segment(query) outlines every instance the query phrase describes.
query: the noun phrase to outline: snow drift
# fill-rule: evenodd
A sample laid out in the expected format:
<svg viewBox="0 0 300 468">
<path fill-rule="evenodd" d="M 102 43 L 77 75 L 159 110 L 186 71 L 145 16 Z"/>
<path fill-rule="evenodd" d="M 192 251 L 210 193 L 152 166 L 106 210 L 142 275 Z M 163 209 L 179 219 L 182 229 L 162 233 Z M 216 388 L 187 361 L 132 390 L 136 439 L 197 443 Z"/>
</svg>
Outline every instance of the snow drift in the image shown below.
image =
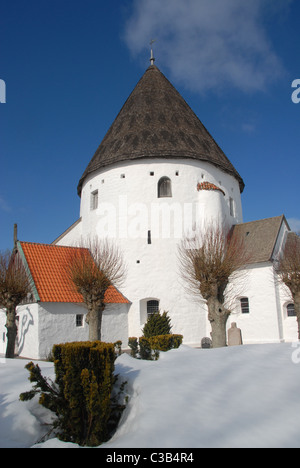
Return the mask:
<svg viewBox="0 0 300 468">
<path fill-rule="evenodd" d="M 159 361 L 141 361 L 124 354 L 116 360 L 116 371 L 122 379 L 127 381 L 128 405 L 124 412 L 117 431 L 111 440 L 100 448 L 148 448 L 273 447 L 300 447 L 300 351 L 299 344 L 278 344 L 252 345 L 209 350 L 190 348 L 186 346 L 161 354 Z M 31 388 L 25 368 L 26 360 L 12 360 L 0 359 L 0 447 L 4 447 L 79 448 L 74 444 L 66 444 L 55 438 L 42 443 L 36 443 L 49 430 L 43 424 L 50 421 L 50 414 L 34 400 L 26 403 L 18 400 L 19 394 Z M 41 362 L 42 374 L 54 379 L 53 364 Z"/>
</svg>

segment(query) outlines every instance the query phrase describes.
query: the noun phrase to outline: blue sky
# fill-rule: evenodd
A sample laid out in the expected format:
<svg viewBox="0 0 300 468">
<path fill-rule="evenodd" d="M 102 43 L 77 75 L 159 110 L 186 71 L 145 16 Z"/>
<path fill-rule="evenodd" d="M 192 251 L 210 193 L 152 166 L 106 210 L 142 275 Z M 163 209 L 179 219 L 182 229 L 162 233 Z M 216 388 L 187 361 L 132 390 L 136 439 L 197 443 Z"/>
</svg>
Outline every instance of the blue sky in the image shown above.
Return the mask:
<svg viewBox="0 0 300 468">
<path fill-rule="evenodd" d="M 294 229 L 300 229 L 299 188 L 300 105 L 292 102 L 292 82 L 300 77 L 300 2 L 296 0 L 179 0 L 71 0 L 2 0 L 0 23 L 0 78 L 6 82 L 6 103 L 0 103 L 0 249 L 12 248 L 14 222 L 18 224 L 19 240 L 50 243 L 78 218 L 80 201 L 76 190 L 79 179 L 121 107 L 149 64 L 149 41 L 153 38 L 157 40 L 154 46 L 156 64 L 183 96 L 213 136 L 244 179 L 246 187 L 242 197 L 244 222 L 285 214 Z"/>
</svg>

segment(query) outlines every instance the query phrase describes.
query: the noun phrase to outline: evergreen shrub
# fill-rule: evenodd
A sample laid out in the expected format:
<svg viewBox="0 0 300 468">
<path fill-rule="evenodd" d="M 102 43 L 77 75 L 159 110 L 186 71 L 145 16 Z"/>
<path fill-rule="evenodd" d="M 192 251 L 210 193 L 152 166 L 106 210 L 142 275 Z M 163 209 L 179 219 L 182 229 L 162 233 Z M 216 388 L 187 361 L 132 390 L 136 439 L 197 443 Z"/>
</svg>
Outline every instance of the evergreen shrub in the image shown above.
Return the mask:
<svg viewBox="0 0 300 468">
<path fill-rule="evenodd" d="M 172 327 L 171 324 L 171 320 L 169 316 L 168 317 L 168 312 L 164 311 L 162 314 L 158 311 L 148 316 L 147 322 L 144 326 L 143 330 L 143 336 L 147 338 L 160 335 L 170 335 Z"/>
<path fill-rule="evenodd" d="M 76 443 L 80 445 L 97 446 L 110 438 L 110 429 L 109 424 L 113 409 L 111 397 L 115 376 L 113 375 L 115 358 L 114 344 L 101 342 L 80 342 L 60 344 L 53 347 L 53 351 L 56 380 L 50 384 L 41 374 L 39 367 L 31 362 L 26 367 L 30 373 L 29 381 L 37 383 L 33 390 L 19 395 L 22 401 L 30 399 L 37 393 L 41 394 L 39 403 L 54 412 L 57 417 L 53 425 L 57 430 L 57 437 L 61 440 Z"/>
<path fill-rule="evenodd" d="M 157 360 L 159 357 L 159 351 L 166 351 L 178 348 L 182 343 L 183 339 L 183 335 L 173 334 L 166 335 L 160 335 L 147 338 L 143 336 L 139 338 L 133 337 L 129 338 L 128 344 L 131 349 L 131 356 L 135 357 L 135 358 L 139 356 L 141 359 L 152 360 Z"/>
</svg>

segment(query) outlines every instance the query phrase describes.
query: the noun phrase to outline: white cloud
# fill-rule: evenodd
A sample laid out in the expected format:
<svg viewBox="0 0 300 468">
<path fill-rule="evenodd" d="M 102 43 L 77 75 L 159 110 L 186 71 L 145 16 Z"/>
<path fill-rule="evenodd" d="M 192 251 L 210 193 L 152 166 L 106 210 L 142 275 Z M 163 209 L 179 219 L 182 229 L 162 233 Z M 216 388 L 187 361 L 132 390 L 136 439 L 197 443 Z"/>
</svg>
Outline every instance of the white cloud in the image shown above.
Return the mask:
<svg viewBox="0 0 300 468">
<path fill-rule="evenodd" d="M 288 222 L 292 231 L 296 232 L 300 232 L 300 219 L 294 218 L 291 218 L 287 219 Z"/>
<path fill-rule="evenodd" d="M 272 0 L 134 0 L 132 13 L 125 27 L 124 40 L 135 58 L 138 54 L 149 55 L 149 43 L 151 39 L 157 39 L 154 50 L 157 60 L 157 65 L 170 71 L 170 78 L 182 83 L 194 91 L 201 92 L 211 89 L 220 90 L 224 87 L 233 86 L 243 91 L 263 90 L 283 72 L 282 63 L 273 49 L 263 22 L 266 16 L 279 14 L 287 10 L 292 0 L 276 0 L 276 9 Z"/>
</svg>

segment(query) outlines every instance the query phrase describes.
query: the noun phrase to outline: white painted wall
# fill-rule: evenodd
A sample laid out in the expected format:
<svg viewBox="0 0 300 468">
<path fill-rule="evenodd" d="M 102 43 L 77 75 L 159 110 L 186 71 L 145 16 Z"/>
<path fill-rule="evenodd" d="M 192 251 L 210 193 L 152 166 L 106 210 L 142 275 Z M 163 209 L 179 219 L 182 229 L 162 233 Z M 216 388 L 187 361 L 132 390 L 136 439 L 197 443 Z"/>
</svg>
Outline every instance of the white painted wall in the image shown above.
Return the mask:
<svg viewBox="0 0 300 468">
<path fill-rule="evenodd" d="M 88 325 L 85 321 L 86 315 L 86 309 L 84 305 L 80 304 L 48 303 L 36 303 L 19 306 L 17 310 L 18 322 L 18 342 L 16 348 L 18 352 L 19 356 L 34 359 L 43 359 L 49 356 L 54 344 L 76 341 L 87 341 L 89 334 Z M 128 304 L 108 304 L 104 310 L 102 322 L 102 341 L 111 342 L 121 340 L 123 344 L 122 348 L 126 348 L 128 343 Z M 6 313 L 0 308 L 0 354 L 4 354 L 6 350 Z M 76 326 L 76 315 L 83 315 L 83 327 Z"/>
<path fill-rule="evenodd" d="M 236 322 L 238 327 L 242 330 L 243 340 L 244 344 L 263 343 L 269 343 L 286 341 L 288 342 L 297 340 L 297 324 L 295 318 L 288 318 L 286 312 L 286 305 L 288 301 L 288 297 L 287 293 L 279 283 L 274 273 L 273 264 L 270 262 L 252 265 L 245 270 L 246 274 L 242 283 L 237 282 L 234 289 L 238 292 L 238 296 L 235 301 L 235 306 L 228 322 L 229 329 L 232 322 Z M 241 314 L 240 297 L 249 297 L 250 314 Z"/>
<path fill-rule="evenodd" d="M 230 226 L 243 220 L 239 184 L 235 178 L 208 163 L 183 158 L 176 160 L 159 159 L 130 161 L 110 166 L 92 174 L 86 178 L 82 191 L 80 213 L 81 219 L 81 233 L 84 238 L 96 236 L 117 239 L 123 251 L 129 274 L 121 291 L 132 302 L 128 315 L 128 336 L 141 336 L 141 330 L 145 322 L 145 303 L 147 298 L 159 299 L 161 311 L 168 310 L 173 326 L 172 332 L 184 334 L 184 342 L 193 345 L 199 345 L 203 336 L 207 336 L 207 325 L 206 312 L 203 302 L 197 303 L 186 292 L 181 281 L 177 256 L 177 247 L 184 232 L 195 228 L 195 222 L 200 225 L 210 221 L 226 221 Z M 166 176 L 172 180 L 172 198 L 158 198 L 157 187 L 159 179 Z M 197 183 L 210 182 L 221 188 L 225 193 L 209 191 L 197 191 Z M 57 243 L 61 245 L 75 245 L 78 241 L 74 231 Z M 91 194 L 98 190 L 99 205 L 97 210 L 91 210 Z M 229 197 L 234 199 L 235 217 L 229 215 Z M 147 242 L 148 231 L 151 231 L 151 245 Z"/>
</svg>

